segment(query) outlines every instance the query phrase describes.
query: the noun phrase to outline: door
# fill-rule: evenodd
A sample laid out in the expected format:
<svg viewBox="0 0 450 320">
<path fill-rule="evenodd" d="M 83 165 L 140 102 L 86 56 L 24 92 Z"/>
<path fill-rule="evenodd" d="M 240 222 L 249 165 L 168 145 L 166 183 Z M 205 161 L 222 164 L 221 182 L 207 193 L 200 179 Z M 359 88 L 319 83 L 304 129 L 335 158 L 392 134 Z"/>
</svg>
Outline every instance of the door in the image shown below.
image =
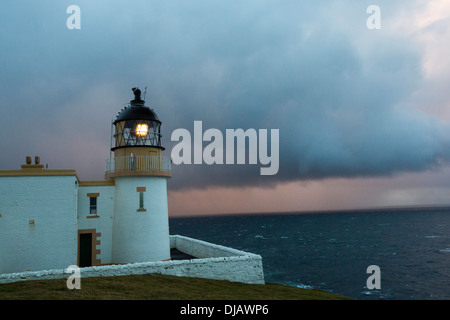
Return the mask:
<svg viewBox="0 0 450 320">
<path fill-rule="evenodd" d="M 90 233 L 86 233 L 82 234 L 79 234 L 79 246 L 80 250 L 79 255 L 79 267 L 85 267 L 92 266 L 92 234 Z"/>
</svg>

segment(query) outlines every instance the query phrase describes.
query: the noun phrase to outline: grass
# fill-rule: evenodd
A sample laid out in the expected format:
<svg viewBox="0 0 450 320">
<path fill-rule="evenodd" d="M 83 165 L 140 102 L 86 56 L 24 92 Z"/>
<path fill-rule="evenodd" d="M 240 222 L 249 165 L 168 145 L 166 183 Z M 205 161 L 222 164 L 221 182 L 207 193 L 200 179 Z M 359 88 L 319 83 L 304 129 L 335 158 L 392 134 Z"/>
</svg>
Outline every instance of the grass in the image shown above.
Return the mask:
<svg viewBox="0 0 450 320">
<path fill-rule="evenodd" d="M 220 280 L 154 275 L 131 275 L 127 276 L 81 278 L 81 289 L 69 290 L 66 285 L 66 279 L 40 280 L 23 281 L 12 283 L 0 284 L 0 300 L 334 300 L 351 299 L 346 297 L 315 289 L 303 289 L 275 283 L 268 283 L 264 285 L 246 284 Z"/>
</svg>

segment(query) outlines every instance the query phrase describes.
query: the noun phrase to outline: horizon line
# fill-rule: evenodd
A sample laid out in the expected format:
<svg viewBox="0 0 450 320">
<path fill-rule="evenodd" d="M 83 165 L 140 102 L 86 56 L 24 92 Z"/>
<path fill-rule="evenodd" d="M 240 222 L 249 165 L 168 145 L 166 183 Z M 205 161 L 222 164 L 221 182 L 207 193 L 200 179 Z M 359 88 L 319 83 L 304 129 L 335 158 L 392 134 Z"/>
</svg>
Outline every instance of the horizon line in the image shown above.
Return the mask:
<svg viewBox="0 0 450 320">
<path fill-rule="evenodd" d="M 448 209 L 450 208 L 450 204 L 442 204 L 440 205 L 406 205 L 390 206 L 368 207 L 355 208 L 339 209 L 326 209 L 310 210 L 290 211 L 286 211 L 256 212 L 246 212 L 224 213 L 195 214 L 181 214 L 173 215 L 171 216 L 169 212 L 169 218 L 179 218 L 202 217 L 220 216 L 253 215 L 271 215 L 294 214 L 315 214 L 338 213 L 362 211 L 376 211 L 391 210 L 395 211 L 418 210 L 431 210 Z"/>
</svg>

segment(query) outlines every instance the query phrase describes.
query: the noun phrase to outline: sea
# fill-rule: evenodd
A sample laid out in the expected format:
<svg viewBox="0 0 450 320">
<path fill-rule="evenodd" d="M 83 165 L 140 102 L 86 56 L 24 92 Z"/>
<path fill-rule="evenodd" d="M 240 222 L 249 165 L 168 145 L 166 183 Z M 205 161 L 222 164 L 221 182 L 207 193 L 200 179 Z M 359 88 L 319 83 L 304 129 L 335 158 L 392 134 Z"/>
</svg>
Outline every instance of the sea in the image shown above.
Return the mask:
<svg viewBox="0 0 450 320">
<path fill-rule="evenodd" d="M 197 217 L 171 217 L 169 221 L 171 234 L 178 234 L 210 242 L 261 255 L 263 262 L 265 281 L 279 283 L 301 288 L 315 288 L 349 297 L 366 300 L 450 300 L 450 208 L 414 208 L 411 209 L 360 210 L 312 213 L 293 213 L 214 215 Z M 369 266 L 376 266 L 378 270 L 368 270 Z"/>
</svg>

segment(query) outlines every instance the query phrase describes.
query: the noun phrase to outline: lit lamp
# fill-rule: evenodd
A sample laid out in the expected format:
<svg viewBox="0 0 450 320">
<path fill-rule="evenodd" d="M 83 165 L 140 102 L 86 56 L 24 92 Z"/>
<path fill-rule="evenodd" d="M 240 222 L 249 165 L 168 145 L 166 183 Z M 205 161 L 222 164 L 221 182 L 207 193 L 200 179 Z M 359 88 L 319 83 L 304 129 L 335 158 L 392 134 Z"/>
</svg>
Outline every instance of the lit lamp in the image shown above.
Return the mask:
<svg viewBox="0 0 450 320">
<path fill-rule="evenodd" d="M 146 136 L 148 133 L 148 125 L 144 123 L 140 124 L 137 124 L 135 132 L 137 136 L 142 137 Z"/>
</svg>

